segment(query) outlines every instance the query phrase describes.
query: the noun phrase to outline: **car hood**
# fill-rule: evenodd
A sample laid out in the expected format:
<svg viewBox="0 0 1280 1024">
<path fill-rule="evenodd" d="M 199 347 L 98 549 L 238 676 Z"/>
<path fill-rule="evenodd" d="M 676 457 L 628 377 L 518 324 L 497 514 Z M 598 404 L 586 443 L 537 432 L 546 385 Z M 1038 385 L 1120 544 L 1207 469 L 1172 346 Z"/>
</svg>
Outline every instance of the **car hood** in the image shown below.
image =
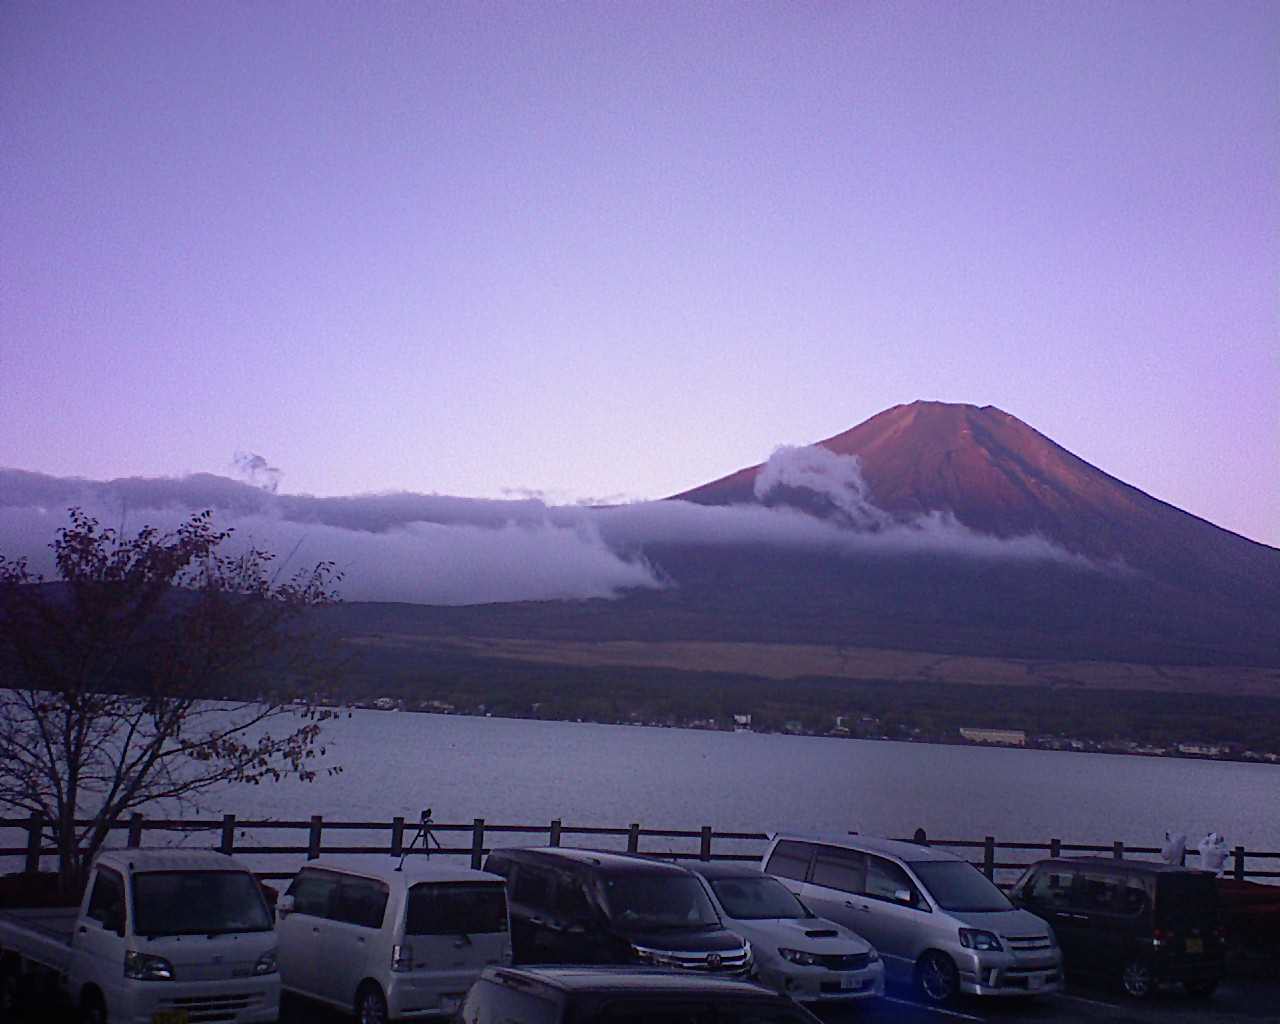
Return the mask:
<svg viewBox="0 0 1280 1024">
<path fill-rule="evenodd" d="M 173 967 L 175 980 L 184 981 L 209 981 L 253 976 L 253 967 L 262 955 L 278 947 L 277 932 L 271 930 L 251 932 L 204 935 L 158 936 L 153 938 L 137 937 L 130 945 L 140 952 L 168 960 Z"/>
<path fill-rule="evenodd" d="M 690 929 L 660 929 L 624 928 L 614 925 L 615 932 L 628 941 L 641 947 L 678 952 L 705 952 L 710 951 L 725 952 L 741 949 L 743 942 L 742 937 L 723 927 Z"/>
<path fill-rule="evenodd" d="M 863 938 L 847 928 L 821 918 L 804 919 L 729 919 L 730 928 L 746 937 L 756 949 L 772 949 L 780 946 L 820 954 L 845 956 L 864 954 L 870 951 L 871 945 Z"/>
<path fill-rule="evenodd" d="M 948 914 L 968 927 L 985 930 L 1003 936 L 1024 936 L 1048 934 L 1051 928 L 1043 919 L 1023 909 L 985 913 L 957 911 L 947 911 Z"/>
</svg>

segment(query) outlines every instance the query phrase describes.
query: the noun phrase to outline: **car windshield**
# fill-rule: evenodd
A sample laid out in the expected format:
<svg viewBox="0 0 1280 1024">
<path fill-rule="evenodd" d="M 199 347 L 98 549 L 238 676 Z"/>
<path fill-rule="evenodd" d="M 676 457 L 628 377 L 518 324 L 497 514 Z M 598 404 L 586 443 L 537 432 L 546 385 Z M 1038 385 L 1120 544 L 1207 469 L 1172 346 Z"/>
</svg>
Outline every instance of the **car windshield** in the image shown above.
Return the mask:
<svg viewBox="0 0 1280 1024">
<path fill-rule="evenodd" d="M 711 886 L 726 914 L 734 919 L 788 919 L 807 918 L 812 916 L 800 900 L 781 883 L 771 877 L 738 877 L 712 880 Z"/>
<path fill-rule="evenodd" d="M 272 930 L 273 923 L 257 882 L 246 871 L 157 871 L 136 873 L 133 879 L 135 933 L 144 936 L 235 933 Z"/>
<path fill-rule="evenodd" d="M 507 932 L 507 908 L 505 890 L 501 883 L 423 883 L 412 886 L 409 893 L 405 930 L 406 935 L 463 935 Z"/>
<path fill-rule="evenodd" d="M 971 864 L 963 861 L 917 861 L 909 865 L 937 904 L 945 910 L 964 912 L 998 912 L 1012 909 L 1012 904 L 996 886 Z"/>
<path fill-rule="evenodd" d="M 605 900 L 610 918 L 623 925 L 659 929 L 695 929 L 719 926 L 720 922 L 717 914 L 702 886 L 695 878 L 674 876 L 667 874 L 628 874 L 604 882 Z"/>
</svg>

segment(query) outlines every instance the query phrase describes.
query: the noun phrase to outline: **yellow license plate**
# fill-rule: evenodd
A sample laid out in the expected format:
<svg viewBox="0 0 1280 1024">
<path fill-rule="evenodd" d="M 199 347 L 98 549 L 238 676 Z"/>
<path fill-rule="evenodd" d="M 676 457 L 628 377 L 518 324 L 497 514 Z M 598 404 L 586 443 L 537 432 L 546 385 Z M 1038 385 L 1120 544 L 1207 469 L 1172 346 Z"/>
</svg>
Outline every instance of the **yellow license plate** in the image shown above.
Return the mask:
<svg viewBox="0 0 1280 1024">
<path fill-rule="evenodd" d="M 1200 938 L 1187 938 L 1185 942 L 1185 949 L 1188 954 L 1202 954 L 1204 950 L 1203 940 Z"/>
<path fill-rule="evenodd" d="M 153 1012 L 151 1020 L 153 1024 L 189 1024 L 188 1012 L 184 1009 L 176 1009 L 172 1010 L 158 1010 Z"/>
</svg>

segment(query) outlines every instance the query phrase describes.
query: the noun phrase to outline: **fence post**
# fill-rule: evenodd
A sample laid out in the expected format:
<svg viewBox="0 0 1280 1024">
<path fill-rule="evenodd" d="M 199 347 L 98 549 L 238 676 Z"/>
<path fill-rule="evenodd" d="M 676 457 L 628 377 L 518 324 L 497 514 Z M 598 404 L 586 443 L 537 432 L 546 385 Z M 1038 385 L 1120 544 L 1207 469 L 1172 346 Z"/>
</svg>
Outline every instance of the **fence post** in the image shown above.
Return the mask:
<svg viewBox="0 0 1280 1024">
<path fill-rule="evenodd" d="M 639 850 L 639 837 L 640 827 L 639 823 L 631 823 L 629 827 L 627 851 L 630 853 L 637 853 Z"/>
<path fill-rule="evenodd" d="M 128 827 L 127 848 L 138 848 L 141 844 L 142 824 L 143 816 L 139 813 L 135 812 L 130 815 Z"/>
<path fill-rule="evenodd" d="M 43 815 L 38 811 L 32 811 L 29 816 L 27 830 L 27 847 L 25 869 L 26 873 L 35 873 L 39 871 L 43 828 Z"/>
<path fill-rule="evenodd" d="M 562 823 L 560 819 L 553 819 L 550 824 L 549 835 L 549 845 L 553 847 L 558 847 L 561 842 L 561 835 Z"/>
<path fill-rule="evenodd" d="M 984 837 L 983 858 L 983 872 L 989 879 L 994 880 L 995 862 L 995 839 L 991 836 Z"/>
<path fill-rule="evenodd" d="M 221 838 L 219 849 L 221 853 L 228 855 L 233 853 L 236 815 L 232 814 L 224 814 L 222 819 Z"/>
<path fill-rule="evenodd" d="M 704 825 L 701 829 L 700 842 L 700 851 L 699 856 L 702 861 L 711 861 L 712 827 L 708 825 Z"/>
<path fill-rule="evenodd" d="M 1239 881 L 1243 881 L 1245 877 L 1245 848 L 1239 845 L 1233 850 L 1234 864 L 1233 875 L 1235 880 Z"/>
<path fill-rule="evenodd" d="M 391 857 L 401 857 L 404 851 L 403 845 L 405 818 L 402 816 L 397 816 L 393 818 L 390 850 Z"/>
<path fill-rule="evenodd" d="M 475 818 L 473 822 L 473 832 L 471 854 L 471 867 L 476 870 L 481 869 L 484 851 L 484 840 L 485 822 L 483 818 Z"/>
<path fill-rule="evenodd" d="M 320 856 L 323 821 L 322 815 L 313 815 L 310 820 L 307 859 L 312 861 Z"/>
<path fill-rule="evenodd" d="M 1059 858 L 1061 855 L 1061 839 L 1056 837 L 1050 839 L 1049 850 L 1050 858 L 1055 859 Z"/>
<path fill-rule="evenodd" d="M 1113 855 L 1114 859 L 1120 860 L 1124 859 L 1124 843 L 1121 841 L 1115 841 L 1113 844 Z"/>
</svg>

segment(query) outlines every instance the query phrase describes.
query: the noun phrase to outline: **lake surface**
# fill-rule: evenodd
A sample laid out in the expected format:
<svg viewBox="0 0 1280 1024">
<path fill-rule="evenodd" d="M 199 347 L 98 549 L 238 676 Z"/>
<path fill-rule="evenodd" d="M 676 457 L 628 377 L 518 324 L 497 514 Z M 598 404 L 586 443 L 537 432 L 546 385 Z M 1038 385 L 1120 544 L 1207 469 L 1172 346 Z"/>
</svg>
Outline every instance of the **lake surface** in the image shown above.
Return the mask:
<svg viewBox="0 0 1280 1024">
<path fill-rule="evenodd" d="M 1194 843 L 1211 829 L 1250 849 L 1280 850 L 1280 769 L 1272 765 L 1025 750 L 368 711 L 356 711 L 324 726 L 329 760 L 344 766 L 342 774 L 308 784 L 296 782 L 235 787 L 202 803 L 199 816 L 297 820 L 319 813 L 332 820 L 388 821 L 398 814 L 415 823 L 422 809 L 432 807 L 436 821 L 541 824 L 560 817 L 566 825 L 696 828 L 706 824 L 722 830 L 908 835 L 921 826 L 934 838 L 1034 841 L 1112 842 L 1159 847 L 1166 830 L 1184 831 Z M 256 832 L 242 841 L 303 843 L 305 836 Z M 351 843 L 385 841 L 385 834 L 344 838 Z"/>
</svg>

